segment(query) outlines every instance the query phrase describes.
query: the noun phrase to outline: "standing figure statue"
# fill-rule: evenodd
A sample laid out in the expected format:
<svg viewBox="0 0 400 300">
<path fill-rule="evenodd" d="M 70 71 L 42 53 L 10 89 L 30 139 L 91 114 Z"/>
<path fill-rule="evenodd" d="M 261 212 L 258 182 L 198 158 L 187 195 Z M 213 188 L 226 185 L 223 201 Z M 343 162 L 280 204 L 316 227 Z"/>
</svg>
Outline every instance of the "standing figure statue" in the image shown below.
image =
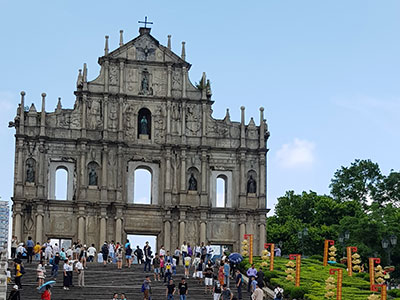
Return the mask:
<svg viewBox="0 0 400 300">
<path fill-rule="evenodd" d="M 255 194 L 256 192 L 256 182 L 253 178 L 251 174 L 247 184 L 247 193 Z"/>
<path fill-rule="evenodd" d="M 95 167 L 93 165 L 90 169 L 88 176 L 89 174 L 89 185 L 94 186 L 96 186 L 98 184 L 97 179 L 98 179 Z"/>
<path fill-rule="evenodd" d="M 148 135 L 149 133 L 148 126 L 148 122 L 146 118 L 146 116 L 143 116 L 141 120 L 140 121 L 140 129 L 139 134 Z"/>
<path fill-rule="evenodd" d="M 191 175 L 189 179 L 189 186 L 188 190 L 191 191 L 197 191 L 197 180 L 195 178 L 193 173 L 191 173 Z"/>
<path fill-rule="evenodd" d="M 30 161 L 27 163 L 26 176 L 26 182 L 28 182 L 33 183 L 35 180 L 35 173 L 34 166 L 32 161 Z"/>
</svg>

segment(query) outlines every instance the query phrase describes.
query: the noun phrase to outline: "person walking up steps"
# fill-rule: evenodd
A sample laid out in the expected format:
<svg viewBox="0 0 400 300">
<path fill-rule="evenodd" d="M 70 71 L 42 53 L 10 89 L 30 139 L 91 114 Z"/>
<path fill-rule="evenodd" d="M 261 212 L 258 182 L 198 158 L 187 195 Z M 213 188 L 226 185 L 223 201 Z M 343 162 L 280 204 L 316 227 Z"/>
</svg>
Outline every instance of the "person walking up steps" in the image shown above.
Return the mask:
<svg viewBox="0 0 400 300">
<path fill-rule="evenodd" d="M 144 296 L 143 297 L 144 300 L 149 300 L 150 298 L 151 291 L 151 287 L 150 282 L 151 282 L 150 277 L 151 276 L 147 275 L 142 285 L 141 291 L 142 291 Z"/>
<path fill-rule="evenodd" d="M 174 284 L 172 279 L 170 279 L 168 284 L 166 288 L 166 292 L 167 300 L 174 300 L 173 294 L 174 296 L 176 289 L 176 288 L 175 284 Z"/>
<path fill-rule="evenodd" d="M 101 251 L 103 259 L 103 264 L 105 268 L 107 264 L 108 255 L 109 251 L 108 248 L 107 241 L 105 241 L 101 249 Z"/>
<path fill-rule="evenodd" d="M 180 300 L 186 300 L 186 298 L 188 294 L 188 285 L 187 285 L 185 277 L 182 277 L 181 281 L 178 286 L 179 293 L 180 297 Z"/>
</svg>

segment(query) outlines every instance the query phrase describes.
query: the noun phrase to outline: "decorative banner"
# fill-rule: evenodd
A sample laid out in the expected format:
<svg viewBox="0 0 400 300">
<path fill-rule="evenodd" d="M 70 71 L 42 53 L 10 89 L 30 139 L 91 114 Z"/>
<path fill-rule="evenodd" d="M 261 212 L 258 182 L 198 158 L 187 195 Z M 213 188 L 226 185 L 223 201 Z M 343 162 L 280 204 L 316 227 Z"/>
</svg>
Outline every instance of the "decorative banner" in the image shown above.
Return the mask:
<svg viewBox="0 0 400 300">
<path fill-rule="evenodd" d="M 334 276 L 335 272 L 338 272 L 337 277 L 337 295 L 336 299 L 338 300 L 342 300 L 342 292 L 343 274 L 343 269 L 330 269 L 329 274 Z"/>
<path fill-rule="evenodd" d="M 387 286 L 385 284 L 377 285 L 375 284 L 371 286 L 371 290 L 374 291 L 378 292 L 380 287 L 381 290 L 381 300 L 387 300 Z"/>
<path fill-rule="evenodd" d="M 299 254 L 290 254 L 289 257 L 290 260 L 292 260 L 296 259 L 296 273 L 295 282 L 295 286 L 298 287 L 300 286 L 300 282 L 301 266 L 301 255 Z"/>
<path fill-rule="evenodd" d="M 323 266 L 327 266 L 328 260 L 328 251 L 329 245 L 333 246 L 335 243 L 335 241 L 333 240 L 325 240 L 324 245 L 324 253 L 323 262 Z"/>
<path fill-rule="evenodd" d="M 370 284 L 370 290 L 373 291 L 373 287 L 375 284 L 375 263 L 379 264 L 380 262 L 380 258 L 369 258 L 369 266 Z"/>
<path fill-rule="evenodd" d="M 270 271 L 273 271 L 274 269 L 274 250 L 275 244 L 273 243 L 265 243 L 264 246 L 265 249 L 268 249 L 270 246 Z"/>
<path fill-rule="evenodd" d="M 347 264 L 348 272 L 348 276 L 352 276 L 353 272 L 352 257 L 352 252 L 357 252 L 357 247 L 347 247 Z"/>
<path fill-rule="evenodd" d="M 244 239 L 249 239 L 249 263 L 252 264 L 253 262 L 253 234 L 245 234 L 244 237 Z"/>
</svg>

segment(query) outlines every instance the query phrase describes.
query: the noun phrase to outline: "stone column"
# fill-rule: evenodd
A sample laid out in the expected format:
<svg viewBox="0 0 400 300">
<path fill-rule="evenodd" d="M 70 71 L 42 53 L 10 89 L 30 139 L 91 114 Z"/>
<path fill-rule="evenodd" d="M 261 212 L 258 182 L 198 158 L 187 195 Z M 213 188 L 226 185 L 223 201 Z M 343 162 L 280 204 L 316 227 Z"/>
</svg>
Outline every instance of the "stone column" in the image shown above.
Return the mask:
<svg viewBox="0 0 400 300">
<path fill-rule="evenodd" d="M 171 166 L 171 150 L 170 148 L 166 148 L 165 161 L 165 192 L 164 203 L 167 207 L 168 206 L 172 204 L 172 200 L 171 189 L 172 189 L 171 184 L 172 171 Z"/>
<path fill-rule="evenodd" d="M 46 116 L 45 107 L 45 101 L 46 93 L 42 93 L 42 101 L 41 114 L 40 131 L 40 136 L 45 136 L 45 120 Z"/>
<path fill-rule="evenodd" d="M 166 250 L 170 250 L 172 254 L 173 249 L 170 249 L 171 245 L 170 243 L 171 241 L 171 225 L 170 221 L 166 220 L 164 223 L 164 245 Z"/>
<path fill-rule="evenodd" d="M 186 101 L 182 101 L 181 121 L 181 130 L 182 144 L 185 145 L 186 143 Z"/>
<path fill-rule="evenodd" d="M 45 171 L 45 150 L 44 141 L 40 139 L 39 152 L 39 158 L 38 167 L 39 171 L 38 182 L 38 194 L 39 198 L 47 198 L 45 195 L 45 184 L 47 180 L 47 175 Z"/>
<path fill-rule="evenodd" d="M 104 95 L 103 104 L 103 138 L 106 139 L 108 138 L 108 95 Z"/>
<path fill-rule="evenodd" d="M 207 243 L 206 238 L 206 223 L 205 221 L 201 221 L 200 226 L 200 243 L 203 242 L 206 244 Z"/>
<path fill-rule="evenodd" d="M 86 120 L 87 102 L 87 94 L 83 94 L 82 99 L 82 110 L 81 123 L 82 121 L 81 128 L 81 134 L 82 138 L 86 138 Z"/>
<path fill-rule="evenodd" d="M 181 220 L 179 223 L 179 245 L 182 245 L 185 240 L 185 221 Z"/>
<path fill-rule="evenodd" d="M 167 134 L 168 136 L 171 132 L 171 102 L 168 98 L 167 103 Z"/>
<path fill-rule="evenodd" d="M 240 223 L 239 228 L 239 238 L 240 244 L 243 239 L 244 241 L 244 236 L 246 233 L 246 224 L 244 223 Z"/>
<path fill-rule="evenodd" d="M 118 202 L 122 202 L 123 197 L 122 194 L 123 188 L 122 188 L 125 176 L 124 175 L 123 168 L 122 164 L 123 164 L 122 160 L 123 154 L 122 146 L 120 145 L 118 146 L 117 157 L 117 162 L 118 166 L 117 175 L 117 200 Z"/>
<path fill-rule="evenodd" d="M 186 85 L 187 77 L 187 69 L 186 67 L 182 67 L 182 98 L 187 98 L 186 87 L 187 83 Z"/>
<path fill-rule="evenodd" d="M 43 215 L 42 213 L 38 213 L 36 216 L 36 242 L 39 242 L 41 244 L 44 242 L 43 237 Z"/>
<path fill-rule="evenodd" d="M 107 164 L 108 148 L 106 144 L 103 145 L 102 158 L 102 178 L 101 193 L 101 201 L 107 201 Z"/>
<path fill-rule="evenodd" d="M 172 95 L 171 90 L 172 92 L 172 66 L 170 65 L 169 64 L 167 72 L 168 76 L 167 81 L 167 97 L 171 97 Z"/>
<path fill-rule="evenodd" d="M 121 141 L 123 140 L 123 106 L 124 106 L 123 102 L 123 98 L 121 95 L 119 98 L 119 116 L 118 120 L 119 124 L 118 127 L 118 140 Z"/>
<path fill-rule="evenodd" d="M 245 107 L 243 106 L 241 106 L 241 139 L 241 143 L 240 147 L 243 148 L 247 147 L 246 146 L 246 142 L 245 127 Z"/>
<path fill-rule="evenodd" d="M 208 166 L 207 153 L 204 149 L 201 154 L 201 206 L 208 206 L 208 202 L 207 183 L 209 179 L 208 176 Z"/>
<path fill-rule="evenodd" d="M 117 217 L 116 220 L 116 227 L 115 242 L 120 242 L 121 244 L 123 243 L 122 238 L 122 219 L 121 217 Z"/>
<path fill-rule="evenodd" d="M 79 173 L 81 181 L 80 187 L 83 188 L 85 185 L 86 187 L 86 144 L 84 141 L 81 145 L 81 170 Z"/>
<path fill-rule="evenodd" d="M 109 61 L 105 61 L 104 64 L 104 92 L 107 93 L 109 92 Z"/>
<path fill-rule="evenodd" d="M 266 238 L 266 232 L 265 223 L 260 223 L 259 228 L 259 256 L 264 248 L 264 246 Z"/>
<path fill-rule="evenodd" d="M 181 192 L 186 192 L 186 150 L 184 149 L 182 149 L 181 154 L 181 175 L 180 188 Z"/>
<path fill-rule="evenodd" d="M 16 149 L 17 155 L 17 168 L 16 181 L 17 183 L 15 189 L 15 195 L 21 197 L 23 196 L 24 184 L 23 186 L 24 172 L 24 157 L 23 153 L 24 149 L 24 140 L 22 139 L 18 139 L 17 144 L 17 151 Z"/>
<path fill-rule="evenodd" d="M 119 66 L 119 93 L 123 93 L 124 89 L 123 87 L 124 83 L 124 62 L 122 61 L 120 61 Z"/>
<path fill-rule="evenodd" d="M 14 225 L 14 235 L 18 237 L 16 238 L 20 241 L 23 240 L 22 233 L 22 217 L 20 212 L 16 212 L 14 215 L 14 220 L 15 218 Z"/>
<path fill-rule="evenodd" d="M 259 203 L 258 208 L 262 208 L 260 209 L 266 208 L 266 162 L 265 153 L 266 152 L 262 151 L 259 156 L 259 175 L 260 173 L 259 180 Z"/>
<path fill-rule="evenodd" d="M 25 120 L 24 116 L 25 116 L 24 98 L 26 93 L 23 91 L 21 91 L 21 98 L 19 114 L 20 114 L 19 132 L 19 133 L 23 135 L 24 133 L 24 126 Z"/>
<path fill-rule="evenodd" d="M 100 232 L 99 239 L 100 237 L 99 245 L 102 245 L 106 239 L 106 218 L 105 216 L 101 216 L 100 219 Z"/>
<path fill-rule="evenodd" d="M 207 107 L 205 102 L 203 102 L 202 105 L 202 132 L 201 143 L 203 146 L 206 142 L 207 128 Z"/>
<path fill-rule="evenodd" d="M 78 217 L 78 238 L 81 242 L 85 243 L 85 217 L 81 215 L 79 216 Z"/>
<path fill-rule="evenodd" d="M 239 207 L 243 208 L 246 207 L 247 201 L 246 202 L 247 194 L 246 187 L 247 181 L 247 177 L 245 173 L 246 157 L 245 150 L 241 150 L 240 153 L 240 168 L 239 181 L 240 185 L 239 190 Z"/>
</svg>

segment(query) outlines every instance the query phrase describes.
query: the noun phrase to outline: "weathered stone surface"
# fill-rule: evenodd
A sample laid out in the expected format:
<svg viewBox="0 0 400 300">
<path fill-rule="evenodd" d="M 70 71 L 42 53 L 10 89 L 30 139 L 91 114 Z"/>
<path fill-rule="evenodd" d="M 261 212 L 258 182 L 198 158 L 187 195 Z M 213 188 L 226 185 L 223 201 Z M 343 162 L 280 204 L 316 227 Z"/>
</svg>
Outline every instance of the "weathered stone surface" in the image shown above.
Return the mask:
<svg viewBox="0 0 400 300">
<path fill-rule="evenodd" d="M 201 242 L 200 231 L 210 243 L 231 245 L 234 250 L 239 250 L 242 231 L 255 234 L 255 251 L 262 249 L 265 237 L 258 234 L 265 232 L 266 196 L 266 142 L 269 135 L 261 108 L 259 127 L 252 118 L 248 126 L 244 122 L 244 107 L 241 122 L 230 121 L 229 110 L 223 121 L 212 118 L 211 87 L 196 88 L 189 80 L 188 73 L 191 65 L 168 48 L 161 45 L 146 29 L 136 38 L 99 58 L 100 76 L 88 82 L 86 65 L 78 78 L 74 109 L 63 109 L 60 100 L 55 112 L 38 112 L 33 104 L 28 112 L 18 111 L 16 118 L 15 180 L 13 202 L 14 225 L 13 234 L 23 241 L 30 234 L 41 243 L 47 238 L 62 238 L 81 239 L 87 244 L 101 244 L 104 239 L 125 239 L 127 234 L 156 234 L 159 247 L 162 243 L 172 250 L 184 240 L 194 244 Z M 134 173 L 137 168 L 148 169 L 152 175 L 152 201 L 150 205 L 136 204 L 133 199 Z M 55 173 L 60 167 L 68 172 L 67 200 L 55 200 Z M 216 178 L 225 179 L 225 207 L 217 209 Z M 146 133 L 140 132 L 143 115 L 147 122 Z M 164 236 L 165 230 L 171 231 L 171 236 Z M 189 182 L 192 173 L 196 181 Z M 250 176 L 254 182 L 248 187 Z"/>
</svg>

